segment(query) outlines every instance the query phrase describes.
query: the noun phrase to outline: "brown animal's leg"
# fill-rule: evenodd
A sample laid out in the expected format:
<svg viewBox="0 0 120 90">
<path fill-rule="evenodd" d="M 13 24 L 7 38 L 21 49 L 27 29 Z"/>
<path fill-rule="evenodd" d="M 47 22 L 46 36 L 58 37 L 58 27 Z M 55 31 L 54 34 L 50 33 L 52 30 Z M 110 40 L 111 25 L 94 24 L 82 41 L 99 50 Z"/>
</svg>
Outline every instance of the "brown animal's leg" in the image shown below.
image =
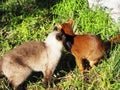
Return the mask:
<svg viewBox="0 0 120 90">
<path fill-rule="evenodd" d="M 45 87 L 48 88 L 51 80 L 52 72 L 51 70 L 46 70 L 44 74 L 45 82 Z"/>
<path fill-rule="evenodd" d="M 76 63 L 78 66 L 81 74 L 82 73 L 84 72 L 84 68 L 82 64 L 82 59 L 80 59 L 76 58 Z"/>
<path fill-rule="evenodd" d="M 93 60 L 95 61 L 90 60 L 92 61 L 88 61 L 90 62 L 90 66 L 91 66 L 93 70 L 95 66 L 95 64 L 99 61 L 97 60 Z"/>
</svg>

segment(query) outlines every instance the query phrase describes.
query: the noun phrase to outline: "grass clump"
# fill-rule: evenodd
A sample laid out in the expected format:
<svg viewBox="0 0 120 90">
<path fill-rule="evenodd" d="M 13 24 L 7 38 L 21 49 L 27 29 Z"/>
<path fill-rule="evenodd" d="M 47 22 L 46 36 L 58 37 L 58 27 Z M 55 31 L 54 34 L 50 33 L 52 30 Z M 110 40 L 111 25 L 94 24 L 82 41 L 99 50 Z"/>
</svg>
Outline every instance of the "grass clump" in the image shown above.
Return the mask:
<svg viewBox="0 0 120 90">
<path fill-rule="evenodd" d="M 41 41 L 43 41 L 46 37 L 53 29 L 54 25 L 53 24 L 55 23 L 60 24 L 65 22 L 72 17 L 74 21 L 73 25 L 73 29 L 75 33 L 80 34 L 91 33 L 95 35 L 100 35 L 101 39 L 105 41 L 117 35 L 119 31 L 118 30 L 119 27 L 114 23 L 113 23 L 111 17 L 110 19 L 109 15 L 104 12 L 103 12 L 101 8 L 98 8 L 97 11 L 93 11 L 88 8 L 88 4 L 87 0 L 51 0 L 47 1 L 41 0 L 42 1 L 36 0 L 8 0 L 6 1 L 2 0 L 1 2 L 0 0 L 1 5 L 0 6 L 0 13 L 1 11 L 0 18 L 0 54 L 1 56 L 6 52 L 11 49 L 19 45 L 24 42 L 32 40 Z M 61 67 L 53 77 L 57 79 L 59 81 L 53 83 L 53 88 L 50 89 L 55 90 L 119 90 L 120 84 L 120 53 L 120 47 L 117 43 L 115 49 L 110 51 L 110 58 L 105 58 L 101 59 L 102 63 L 99 63 L 94 69 L 84 75 L 80 74 L 77 65 L 74 69 L 72 66 L 73 63 L 69 63 L 71 58 L 67 57 L 68 53 L 64 53 L 66 54 L 60 59 L 64 60 L 60 66 Z M 44 90 L 43 79 L 40 80 L 42 82 L 39 82 L 39 78 L 38 78 L 37 82 L 29 82 L 28 80 L 27 87 L 31 90 Z M 5 84 L 3 79 L 0 79 L 0 89 L 3 90 L 10 90 L 10 88 L 7 88 Z M 71 71 L 71 67 L 73 68 L 72 70 Z"/>
</svg>

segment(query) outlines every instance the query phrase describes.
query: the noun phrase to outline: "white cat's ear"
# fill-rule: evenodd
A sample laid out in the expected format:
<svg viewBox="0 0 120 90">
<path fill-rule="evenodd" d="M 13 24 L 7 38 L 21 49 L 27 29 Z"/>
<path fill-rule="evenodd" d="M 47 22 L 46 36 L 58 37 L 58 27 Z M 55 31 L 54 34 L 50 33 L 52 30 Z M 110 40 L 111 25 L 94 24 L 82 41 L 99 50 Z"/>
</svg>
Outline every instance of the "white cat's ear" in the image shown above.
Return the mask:
<svg viewBox="0 0 120 90">
<path fill-rule="evenodd" d="M 73 19 L 69 19 L 68 22 L 68 23 L 72 25 L 73 23 Z"/>
</svg>

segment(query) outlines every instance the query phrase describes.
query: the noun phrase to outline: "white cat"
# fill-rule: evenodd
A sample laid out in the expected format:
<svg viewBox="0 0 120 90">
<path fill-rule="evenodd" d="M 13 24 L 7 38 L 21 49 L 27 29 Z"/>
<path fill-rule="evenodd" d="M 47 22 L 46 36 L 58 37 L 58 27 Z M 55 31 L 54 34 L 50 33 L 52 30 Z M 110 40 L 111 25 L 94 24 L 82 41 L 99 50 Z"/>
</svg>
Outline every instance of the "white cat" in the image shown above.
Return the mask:
<svg viewBox="0 0 120 90">
<path fill-rule="evenodd" d="M 56 32 L 58 31 L 52 31 L 54 32 L 50 33 L 44 42 L 40 42 L 36 41 L 27 42 L 15 48 L 4 55 L 3 56 L 1 61 L 0 59 L 0 70 L 1 74 L 2 74 L 7 77 L 8 80 L 12 85 L 14 89 L 14 90 L 18 90 L 18 88 L 26 79 L 31 73 L 33 71 L 42 71 L 43 74 L 47 85 L 49 81 L 50 83 L 51 76 L 53 73 L 58 63 L 61 56 L 61 51 L 63 46 L 64 36 L 60 33 Z"/>
</svg>

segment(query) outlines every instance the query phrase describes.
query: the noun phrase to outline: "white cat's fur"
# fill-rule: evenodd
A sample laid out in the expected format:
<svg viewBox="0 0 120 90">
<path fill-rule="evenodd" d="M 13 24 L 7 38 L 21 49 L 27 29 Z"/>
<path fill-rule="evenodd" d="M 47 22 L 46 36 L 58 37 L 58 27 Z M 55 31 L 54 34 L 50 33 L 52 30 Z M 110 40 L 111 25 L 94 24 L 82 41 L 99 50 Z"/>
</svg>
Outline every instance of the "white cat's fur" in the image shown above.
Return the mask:
<svg viewBox="0 0 120 90">
<path fill-rule="evenodd" d="M 25 81 L 27 77 L 31 74 L 32 71 L 42 71 L 45 78 L 46 82 L 49 82 L 52 74 L 53 74 L 54 71 L 61 56 L 61 52 L 63 45 L 62 40 L 57 40 L 57 38 L 56 38 L 59 33 L 56 31 L 52 31 L 54 32 L 50 33 L 44 42 L 41 42 L 33 41 L 25 43 L 15 48 L 4 55 L 3 54 L 2 60 L 0 60 L 1 65 L 1 69 L 0 69 L 3 74 L 7 77 L 9 81 L 13 86 L 15 90 L 17 90 L 18 86 Z"/>
</svg>

